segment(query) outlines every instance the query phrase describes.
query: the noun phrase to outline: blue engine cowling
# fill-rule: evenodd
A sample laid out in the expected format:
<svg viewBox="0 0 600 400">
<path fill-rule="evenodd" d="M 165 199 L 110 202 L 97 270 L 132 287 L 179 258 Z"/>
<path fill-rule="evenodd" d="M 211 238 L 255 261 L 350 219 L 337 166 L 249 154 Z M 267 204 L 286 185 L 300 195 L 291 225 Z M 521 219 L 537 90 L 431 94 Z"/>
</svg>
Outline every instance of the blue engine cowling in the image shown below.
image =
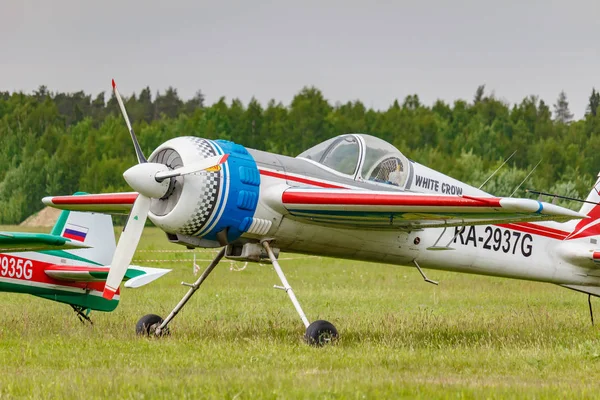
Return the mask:
<svg viewBox="0 0 600 400">
<path fill-rule="evenodd" d="M 152 199 L 149 217 L 153 223 L 168 233 L 199 237 L 205 239 L 222 243 L 224 236 L 229 243 L 239 238 L 248 227 L 248 223 L 254 215 L 259 199 L 260 175 L 254 160 L 245 147 L 229 141 L 204 139 L 195 137 L 178 137 L 163 143 L 149 156 L 149 161 L 164 164 L 173 169 L 216 155 L 229 154 L 228 160 L 215 171 L 203 171 L 171 179 L 169 189 L 162 199 Z"/>
</svg>

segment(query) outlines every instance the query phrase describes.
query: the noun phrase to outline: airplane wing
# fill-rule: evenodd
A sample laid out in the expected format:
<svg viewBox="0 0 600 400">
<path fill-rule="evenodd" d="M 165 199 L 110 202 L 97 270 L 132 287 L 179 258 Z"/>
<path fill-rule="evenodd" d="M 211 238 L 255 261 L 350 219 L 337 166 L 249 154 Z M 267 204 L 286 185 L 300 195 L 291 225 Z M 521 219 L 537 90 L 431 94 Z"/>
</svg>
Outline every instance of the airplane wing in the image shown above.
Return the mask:
<svg viewBox="0 0 600 400">
<path fill-rule="evenodd" d="M 37 251 L 58 249 L 63 250 L 82 248 L 88 248 L 90 247 L 79 241 L 56 235 L 37 233 L 9 232 L 0 232 L 0 252 L 4 253 L 30 251 Z"/>
<path fill-rule="evenodd" d="M 475 196 L 463 196 L 401 192 L 354 190 L 343 189 L 305 188 L 274 187 L 265 193 L 266 202 L 273 208 L 291 217 L 313 223 L 358 228 L 375 228 L 418 229 L 438 227 L 497 224 L 515 222 L 550 221 L 563 221 L 585 218 L 583 214 L 555 205 L 531 199 Z M 124 213 L 129 212 L 137 196 L 136 192 L 47 197 L 43 199 L 44 204 L 57 208 L 81 211 Z"/>
<path fill-rule="evenodd" d="M 48 276 L 54 279 L 73 282 L 91 282 L 106 281 L 110 268 L 109 266 L 103 267 L 71 266 L 55 265 L 51 265 L 44 268 L 44 273 Z M 151 282 L 171 271 L 170 269 L 150 268 L 130 265 L 126 272 L 124 280 L 126 280 L 125 287 L 130 288 L 136 288 L 142 286 Z"/>
<path fill-rule="evenodd" d="M 138 195 L 138 192 L 125 192 L 123 193 L 91 194 L 81 195 L 54 196 L 46 197 L 42 200 L 44 204 L 55 208 L 72 210 L 73 211 L 82 211 L 97 212 L 113 214 L 128 214 L 132 207 Z"/>
<path fill-rule="evenodd" d="M 274 209 L 283 209 L 293 218 L 305 220 L 313 223 L 362 228 L 380 228 L 419 229 L 437 227 L 496 224 L 514 222 L 545 221 L 564 221 L 586 217 L 582 214 L 559 206 L 531 199 L 443 195 L 401 192 L 366 191 L 338 189 L 307 189 L 289 188 L 280 193 L 268 195 Z"/>
</svg>

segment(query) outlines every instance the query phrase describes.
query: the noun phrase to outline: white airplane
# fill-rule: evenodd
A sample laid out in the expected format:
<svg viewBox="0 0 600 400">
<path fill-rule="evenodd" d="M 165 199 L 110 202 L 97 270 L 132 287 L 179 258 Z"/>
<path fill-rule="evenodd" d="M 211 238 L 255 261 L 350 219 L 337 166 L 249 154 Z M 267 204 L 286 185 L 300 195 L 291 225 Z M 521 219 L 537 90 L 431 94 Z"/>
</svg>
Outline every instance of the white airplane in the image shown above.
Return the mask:
<svg viewBox="0 0 600 400">
<path fill-rule="evenodd" d="M 136 326 L 137 333 L 160 335 L 222 258 L 244 261 L 269 259 L 304 324 L 308 343 L 320 345 L 338 337 L 337 329 L 327 321 L 308 321 L 277 260 L 279 252 L 293 252 L 416 267 L 426 281 L 436 283 L 426 277 L 423 268 L 480 274 L 552 283 L 600 297 L 600 249 L 597 243 L 600 233 L 599 180 L 579 212 L 532 199 L 496 197 L 408 159 L 393 146 L 373 136 L 358 134 L 341 135 L 317 145 L 294 158 L 247 148 L 229 141 L 184 137 L 168 140 L 155 150 L 147 161 L 140 148 L 114 82 L 113 87 L 132 137 L 139 163 L 125 172 L 123 177 L 136 192 L 75 196 L 46 197 L 43 203 L 61 209 L 130 213 L 128 223 L 119 241 L 104 293 L 109 299 L 115 291 L 139 241 L 146 217 L 165 232 L 169 241 L 191 247 L 222 247 L 221 251 L 166 319 L 153 314 L 143 317 Z"/>
</svg>

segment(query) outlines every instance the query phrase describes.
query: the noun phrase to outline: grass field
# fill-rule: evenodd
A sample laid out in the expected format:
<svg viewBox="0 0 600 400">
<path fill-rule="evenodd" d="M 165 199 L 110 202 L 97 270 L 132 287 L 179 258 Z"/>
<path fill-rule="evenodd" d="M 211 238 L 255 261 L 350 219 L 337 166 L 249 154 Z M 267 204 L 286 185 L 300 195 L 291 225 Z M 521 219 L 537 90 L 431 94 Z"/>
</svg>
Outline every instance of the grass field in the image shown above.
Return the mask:
<svg viewBox="0 0 600 400">
<path fill-rule="evenodd" d="M 280 282 L 270 265 L 249 264 L 243 271 L 231 271 L 229 262 L 222 262 L 171 325 L 171 336 L 158 339 L 135 337 L 134 324 L 144 314 L 153 313 L 166 316 L 187 290 L 178 283 L 193 280 L 191 253 L 159 253 L 152 250 L 184 250 L 181 246 L 169 245 L 158 229 L 146 229 L 135 260 L 173 260 L 169 262 L 137 261 L 142 265 L 175 268 L 171 274 L 144 288 L 123 291 L 121 304 L 114 313 L 92 313 L 94 327 L 82 325 L 68 306 L 24 295 L 0 293 L 0 398 L 234 398 L 243 399 L 266 398 L 527 398 L 600 397 L 600 328 L 590 326 L 586 296 L 546 284 L 428 271 L 431 278 L 441 281 L 438 287 L 425 283 L 415 269 L 332 259 L 283 254 L 281 264 L 309 319 L 327 319 L 336 325 L 342 337 L 335 347 L 313 348 L 303 343 L 304 327 L 284 292 L 271 288 Z M 213 253 L 197 251 L 197 259 L 208 260 Z"/>
</svg>

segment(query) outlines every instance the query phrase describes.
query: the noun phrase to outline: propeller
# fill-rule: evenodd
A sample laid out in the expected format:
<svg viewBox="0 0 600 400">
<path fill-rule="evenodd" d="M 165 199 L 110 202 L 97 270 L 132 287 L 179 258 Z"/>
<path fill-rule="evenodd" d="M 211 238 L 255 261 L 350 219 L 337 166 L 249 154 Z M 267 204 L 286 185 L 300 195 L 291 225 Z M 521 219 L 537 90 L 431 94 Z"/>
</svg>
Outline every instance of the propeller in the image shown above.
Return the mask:
<svg viewBox="0 0 600 400">
<path fill-rule="evenodd" d="M 112 260 L 104 291 L 102 296 L 109 300 L 113 298 L 131 262 L 141 236 L 149 211 L 152 198 L 162 198 L 169 190 L 170 178 L 195 173 L 203 170 L 214 171 L 219 169 L 221 164 L 227 160 L 228 154 L 211 157 L 204 159 L 192 164 L 171 170 L 164 164 L 148 162 L 142 151 L 132 127 L 121 97 L 113 78 L 112 85 L 114 93 L 130 133 L 137 157 L 138 163 L 127 170 L 123 175 L 127 183 L 139 194 L 133 205 L 132 209 L 118 243 Z"/>
<path fill-rule="evenodd" d="M 130 121 L 121 97 L 116 86 L 114 79 L 112 79 L 112 85 L 113 91 L 116 97 L 123 116 L 124 118 L 132 139 L 136 154 L 139 163 L 146 163 L 147 161 L 143 153 L 130 123 Z"/>
</svg>

